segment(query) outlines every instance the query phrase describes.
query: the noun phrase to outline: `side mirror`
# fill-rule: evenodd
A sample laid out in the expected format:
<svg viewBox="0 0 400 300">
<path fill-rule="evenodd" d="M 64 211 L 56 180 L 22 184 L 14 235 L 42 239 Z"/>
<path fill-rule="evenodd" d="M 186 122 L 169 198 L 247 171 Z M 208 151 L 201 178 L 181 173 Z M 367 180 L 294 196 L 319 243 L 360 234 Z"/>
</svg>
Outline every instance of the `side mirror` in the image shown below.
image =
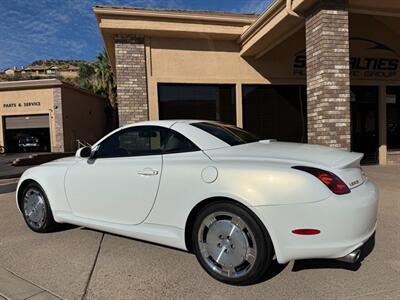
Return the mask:
<svg viewBox="0 0 400 300">
<path fill-rule="evenodd" d="M 91 157 L 92 153 L 92 151 L 91 147 L 83 147 L 79 149 L 78 149 L 75 156 L 78 157 L 83 158 L 87 158 Z"/>
</svg>

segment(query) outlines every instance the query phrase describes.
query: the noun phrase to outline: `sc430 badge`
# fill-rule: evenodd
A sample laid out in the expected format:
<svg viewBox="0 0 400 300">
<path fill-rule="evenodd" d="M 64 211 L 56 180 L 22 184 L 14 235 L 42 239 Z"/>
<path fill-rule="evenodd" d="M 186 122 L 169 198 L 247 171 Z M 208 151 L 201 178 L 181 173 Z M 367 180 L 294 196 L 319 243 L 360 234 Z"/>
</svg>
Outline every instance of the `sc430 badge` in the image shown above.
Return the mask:
<svg viewBox="0 0 400 300">
<path fill-rule="evenodd" d="M 358 180 L 351 182 L 350 185 L 352 187 L 359 184 L 359 180 Z"/>
</svg>

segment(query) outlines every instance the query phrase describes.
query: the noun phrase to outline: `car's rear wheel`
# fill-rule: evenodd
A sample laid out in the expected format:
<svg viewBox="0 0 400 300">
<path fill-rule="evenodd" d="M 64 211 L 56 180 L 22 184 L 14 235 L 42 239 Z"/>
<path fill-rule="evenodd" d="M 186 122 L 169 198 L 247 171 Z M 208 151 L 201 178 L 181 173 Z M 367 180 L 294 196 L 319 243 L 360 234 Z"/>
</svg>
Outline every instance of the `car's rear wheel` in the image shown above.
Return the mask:
<svg viewBox="0 0 400 300">
<path fill-rule="evenodd" d="M 21 202 L 21 210 L 23 214 L 25 222 L 31 230 L 41 233 L 50 232 L 56 229 L 57 224 L 54 220 L 50 206 L 46 195 L 42 188 L 39 184 L 33 182 L 27 185 L 24 190 L 22 195 Z"/>
<path fill-rule="evenodd" d="M 234 203 L 227 202 L 223 201 L 207 205 L 198 214 L 193 227 L 192 238 L 194 246 L 193 248 L 197 258 L 201 265 L 211 276 L 220 281 L 229 284 L 244 285 L 251 284 L 258 281 L 265 273 L 272 262 L 273 252 L 273 248 L 271 240 L 268 234 L 259 221 L 250 211 Z"/>
</svg>

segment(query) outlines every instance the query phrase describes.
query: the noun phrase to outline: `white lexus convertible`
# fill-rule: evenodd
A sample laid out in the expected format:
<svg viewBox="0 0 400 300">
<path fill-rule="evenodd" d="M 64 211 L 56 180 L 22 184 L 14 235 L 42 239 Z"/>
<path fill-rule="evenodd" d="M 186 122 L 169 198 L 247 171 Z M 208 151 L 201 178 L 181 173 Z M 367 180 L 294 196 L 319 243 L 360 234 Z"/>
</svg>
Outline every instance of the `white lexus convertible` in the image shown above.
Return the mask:
<svg viewBox="0 0 400 300">
<path fill-rule="evenodd" d="M 278 142 L 274 140 L 259 140 L 253 135 L 237 127 L 209 121 L 168 121 L 143 122 L 117 129 L 92 146 L 79 149 L 74 157 L 57 160 L 27 170 L 20 179 L 17 191 L 17 204 L 28 226 L 36 232 L 49 232 L 59 223 L 69 223 L 179 248 L 193 252 L 204 269 L 213 277 L 223 282 L 233 284 L 247 284 L 260 280 L 275 257 L 280 264 L 296 259 L 333 258 L 351 262 L 358 261 L 361 247 L 375 231 L 377 214 L 378 194 L 376 186 L 366 178 L 360 167 L 361 154 L 314 145 Z"/>
</svg>

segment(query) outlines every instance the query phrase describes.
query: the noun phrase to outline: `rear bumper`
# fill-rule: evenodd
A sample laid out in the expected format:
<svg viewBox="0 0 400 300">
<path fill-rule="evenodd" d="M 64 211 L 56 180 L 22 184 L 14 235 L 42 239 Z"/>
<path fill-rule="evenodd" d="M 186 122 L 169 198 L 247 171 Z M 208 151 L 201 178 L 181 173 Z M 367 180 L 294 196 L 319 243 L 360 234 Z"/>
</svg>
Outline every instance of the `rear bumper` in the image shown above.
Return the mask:
<svg viewBox="0 0 400 300">
<path fill-rule="evenodd" d="M 37 144 L 33 144 L 31 145 L 19 145 L 20 148 L 38 148 L 41 146 Z"/>
<path fill-rule="evenodd" d="M 253 207 L 254 211 L 264 223 L 269 232 L 274 245 L 278 263 L 285 263 L 291 260 L 318 258 L 340 258 L 360 247 L 374 234 L 376 228 L 378 204 L 378 189 L 374 183 L 367 180 L 364 184 L 352 190 L 350 194 L 340 196 L 334 195 L 325 200 L 318 202 L 303 204 L 268 206 Z M 321 231 L 319 235 L 294 235 L 291 230 L 302 228 L 317 229 Z"/>
</svg>

